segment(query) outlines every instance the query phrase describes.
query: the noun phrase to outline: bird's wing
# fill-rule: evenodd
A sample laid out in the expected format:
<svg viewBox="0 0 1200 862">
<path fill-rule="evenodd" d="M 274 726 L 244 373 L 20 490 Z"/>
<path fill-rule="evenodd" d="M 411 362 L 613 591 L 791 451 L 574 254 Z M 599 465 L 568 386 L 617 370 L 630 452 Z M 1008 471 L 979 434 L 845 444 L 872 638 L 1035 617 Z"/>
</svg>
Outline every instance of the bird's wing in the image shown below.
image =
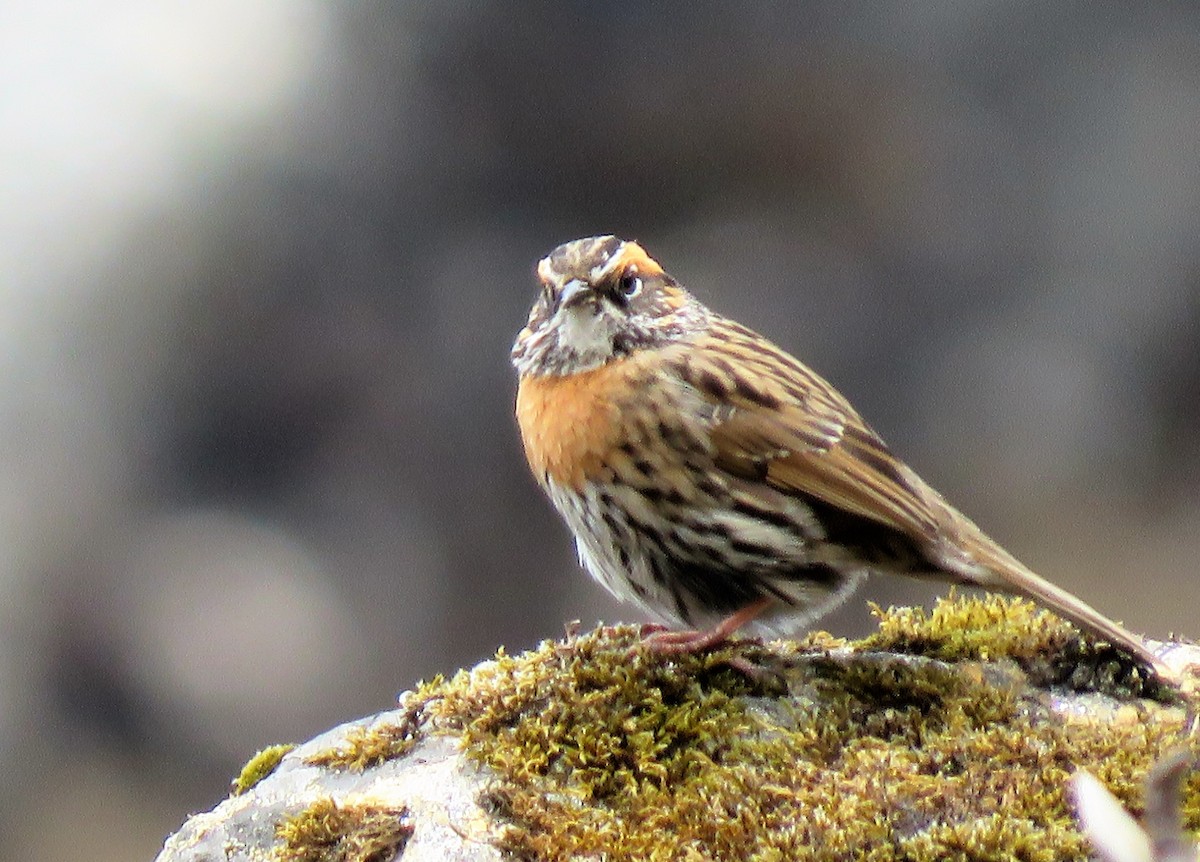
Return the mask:
<svg viewBox="0 0 1200 862">
<path fill-rule="evenodd" d="M 748 332 L 744 338 L 717 333 L 692 346 L 678 367 L 682 380 L 699 393 L 708 408 L 709 438 L 715 448 L 717 465 L 738 478 L 760 481 L 784 493 L 804 495 L 891 528 L 924 543 L 932 541 L 945 526 L 946 508 L 940 497 L 890 452 L 886 445 L 832 386 L 783 351 Z"/>
<path fill-rule="evenodd" d="M 706 423 L 718 467 L 739 478 L 742 489 L 759 482 L 786 494 L 805 495 L 892 529 L 916 541 L 941 578 L 1019 594 L 1037 600 L 1089 632 L 1131 653 L 1169 684 L 1177 684 L 1180 676 L 1134 635 L 1070 593 L 1037 576 L 953 508 L 895 456 L 840 394 L 804 365 L 750 331 L 726 322 L 728 330 L 716 329 L 678 357 L 675 371 L 705 406 L 697 420 Z"/>
</svg>

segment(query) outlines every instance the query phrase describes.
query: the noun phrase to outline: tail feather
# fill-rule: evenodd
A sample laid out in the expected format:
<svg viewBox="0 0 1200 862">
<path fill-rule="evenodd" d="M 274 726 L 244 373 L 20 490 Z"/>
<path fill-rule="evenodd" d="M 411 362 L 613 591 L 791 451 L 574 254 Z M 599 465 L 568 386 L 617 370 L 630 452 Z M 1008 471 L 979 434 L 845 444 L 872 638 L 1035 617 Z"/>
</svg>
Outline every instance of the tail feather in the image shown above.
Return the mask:
<svg viewBox="0 0 1200 862">
<path fill-rule="evenodd" d="M 1077 626 L 1082 630 L 1121 649 L 1151 668 L 1160 679 L 1167 681 L 1174 678 L 1174 672 L 1153 653 L 1142 639 L 1071 593 L 1040 577 L 988 537 L 964 516 L 959 515 L 962 521 L 959 541 L 942 545 L 937 561 L 948 571 L 960 576 L 964 583 L 1023 596 L 1041 604 Z"/>
</svg>

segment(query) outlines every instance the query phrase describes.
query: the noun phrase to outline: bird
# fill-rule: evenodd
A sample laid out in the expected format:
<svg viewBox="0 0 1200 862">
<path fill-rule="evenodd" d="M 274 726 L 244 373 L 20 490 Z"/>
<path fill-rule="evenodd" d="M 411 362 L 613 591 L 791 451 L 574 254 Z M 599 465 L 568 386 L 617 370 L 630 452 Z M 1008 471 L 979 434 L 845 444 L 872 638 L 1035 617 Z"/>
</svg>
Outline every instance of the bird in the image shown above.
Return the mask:
<svg viewBox="0 0 1200 862">
<path fill-rule="evenodd" d="M 849 597 L 869 575 L 898 575 L 983 588 L 1030 598 L 1164 676 L 1169 672 L 1142 640 L 1071 593 L 1036 575 L 949 503 L 899 458 L 832 384 L 757 332 L 710 309 L 688 291 L 637 243 L 606 234 L 563 243 L 536 264 L 540 291 L 510 353 L 518 376 L 516 416 L 529 468 L 573 534 L 582 566 L 617 599 L 635 604 L 661 624 L 646 638 L 659 653 L 699 652 L 726 642 L 739 630 L 778 636 L 799 632 Z"/>
</svg>

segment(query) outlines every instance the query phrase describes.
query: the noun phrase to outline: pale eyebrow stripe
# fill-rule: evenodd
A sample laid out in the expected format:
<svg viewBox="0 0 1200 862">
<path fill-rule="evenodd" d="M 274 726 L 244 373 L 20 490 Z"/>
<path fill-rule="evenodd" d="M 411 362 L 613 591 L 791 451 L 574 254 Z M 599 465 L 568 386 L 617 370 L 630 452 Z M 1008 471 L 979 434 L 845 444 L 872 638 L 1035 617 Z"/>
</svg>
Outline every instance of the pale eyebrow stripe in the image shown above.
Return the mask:
<svg viewBox="0 0 1200 862">
<path fill-rule="evenodd" d="M 622 241 L 617 248 L 603 263 L 593 267 L 589 274 L 590 280 L 594 283 L 602 279 L 622 261 L 624 257 L 624 253 L 627 243 Z"/>
</svg>

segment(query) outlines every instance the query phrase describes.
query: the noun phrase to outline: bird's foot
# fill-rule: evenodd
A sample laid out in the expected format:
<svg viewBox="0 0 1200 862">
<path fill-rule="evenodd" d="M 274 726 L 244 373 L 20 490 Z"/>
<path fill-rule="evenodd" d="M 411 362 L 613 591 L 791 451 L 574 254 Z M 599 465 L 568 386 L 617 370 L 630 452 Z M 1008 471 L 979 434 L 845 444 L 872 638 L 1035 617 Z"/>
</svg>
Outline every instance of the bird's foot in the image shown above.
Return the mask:
<svg viewBox="0 0 1200 862">
<path fill-rule="evenodd" d="M 642 640 L 635 652 L 640 648 L 660 656 L 673 656 L 703 653 L 728 642 L 736 631 L 756 618 L 770 605 L 771 599 L 763 598 L 735 612 L 708 629 L 672 630 L 644 627 Z"/>
</svg>

